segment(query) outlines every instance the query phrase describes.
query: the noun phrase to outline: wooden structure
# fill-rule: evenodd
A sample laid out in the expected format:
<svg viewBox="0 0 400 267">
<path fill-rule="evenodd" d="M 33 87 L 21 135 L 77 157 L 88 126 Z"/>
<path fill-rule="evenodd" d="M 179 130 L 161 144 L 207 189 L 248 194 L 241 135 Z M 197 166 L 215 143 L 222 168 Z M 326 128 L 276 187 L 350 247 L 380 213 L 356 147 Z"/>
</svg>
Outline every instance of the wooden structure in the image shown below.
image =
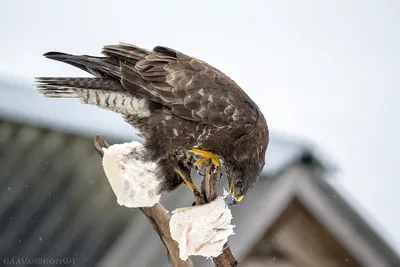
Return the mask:
<svg viewBox="0 0 400 267">
<path fill-rule="evenodd" d="M 240 266 L 247 267 L 313 267 L 368 266 L 372 267 L 381 266 L 400 266 L 398 257 L 387 245 L 343 199 L 333 188 L 314 171 L 310 172 L 310 168 L 301 167 L 293 165 L 286 170 L 272 185 L 268 190 L 267 196 L 269 205 L 266 218 L 263 223 L 264 230 L 255 241 L 251 249 L 247 251 Z"/>
</svg>

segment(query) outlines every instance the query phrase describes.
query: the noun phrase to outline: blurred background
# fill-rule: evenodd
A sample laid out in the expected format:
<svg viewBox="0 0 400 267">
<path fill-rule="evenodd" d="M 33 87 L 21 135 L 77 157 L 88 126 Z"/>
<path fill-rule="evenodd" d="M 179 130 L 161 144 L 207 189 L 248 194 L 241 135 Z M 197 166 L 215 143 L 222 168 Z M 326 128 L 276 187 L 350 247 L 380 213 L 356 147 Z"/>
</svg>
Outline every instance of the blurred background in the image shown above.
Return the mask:
<svg viewBox="0 0 400 267">
<path fill-rule="evenodd" d="M 45 257 L 53 259 L 73 259 L 74 266 L 168 266 L 164 248 L 141 212 L 118 206 L 102 171 L 100 159 L 93 149 L 92 137 L 99 133 L 111 143 L 136 140 L 136 132 L 116 114 L 81 104 L 76 100 L 45 99 L 34 91 L 33 76 L 86 76 L 83 72 L 70 66 L 45 59 L 42 54 L 49 51 L 98 55 L 103 45 L 126 42 L 149 48 L 159 45 L 167 46 L 203 60 L 222 70 L 239 84 L 260 107 L 268 121 L 272 134 L 266 167 L 259 185 L 245 201 L 233 209 L 236 234 L 231 240 L 231 248 L 243 266 L 399 266 L 400 236 L 398 151 L 400 147 L 399 92 L 400 78 L 399 1 L 320 1 L 314 0 L 292 1 L 124 1 L 76 0 L 57 2 L 47 0 L 31 1 L 16 0 L 2 2 L 0 13 L 0 264 L 8 264 L 6 259 L 26 257 Z M 165 198 L 165 204 L 170 210 L 191 203 L 190 194 L 182 188 Z M 195 257 L 195 266 L 210 266 L 210 261 Z"/>
</svg>

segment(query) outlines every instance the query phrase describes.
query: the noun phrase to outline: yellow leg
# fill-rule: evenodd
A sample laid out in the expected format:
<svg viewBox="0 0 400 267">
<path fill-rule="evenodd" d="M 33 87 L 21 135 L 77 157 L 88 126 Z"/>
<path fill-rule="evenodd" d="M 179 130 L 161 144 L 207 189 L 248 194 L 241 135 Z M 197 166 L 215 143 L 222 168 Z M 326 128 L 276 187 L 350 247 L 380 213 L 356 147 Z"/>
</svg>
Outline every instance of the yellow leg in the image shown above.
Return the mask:
<svg viewBox="0 0 400 267">
<path fill-rule="evenodd" d="M 219 175 L 222 174 L 222 169 L 221 165 L 220 160 L 216 155 L 211 152 L 203 150 L 196 148 L 194 148 L 188 151 L 197 155 L 201 156 L 201 157 L 196 163 L 196 165 L 199 169 L 203 167 L 206 162 L 210 160 L 213 165 L 217 167 L 217 170 Z"/>
<path fill-rule="evenodd" d="M 193 192 L 201 194 L 200 193 L 200 192 L 193 182 L 192 181 L 191 177 L 186 175 L 185 173 L 178 168 L 175 168 L 175 172 L 180 176 L 185 183 Z"/>
</svg>

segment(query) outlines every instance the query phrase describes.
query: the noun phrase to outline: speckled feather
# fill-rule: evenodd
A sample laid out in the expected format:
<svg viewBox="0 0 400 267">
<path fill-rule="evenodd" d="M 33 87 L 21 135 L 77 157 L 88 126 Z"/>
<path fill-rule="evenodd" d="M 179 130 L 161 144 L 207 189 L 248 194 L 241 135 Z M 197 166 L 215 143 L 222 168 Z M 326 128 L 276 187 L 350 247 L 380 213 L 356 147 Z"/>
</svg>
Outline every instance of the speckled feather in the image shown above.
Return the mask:
<svg viewBox="0 0 400 267">
<path fill-rule="evenodd" d="M 78 56 L 55 52 L 45 53 L 46 57 L 67 63 L 93 74 L 95 78 L 37 78 L 38 89 L 47 97 L 71 97 L 80 98 L 84 103 L 96 105 L 122 114 L 128 122 L 138 129 L 145 140 L 148 160 L 161 163 L 159 178 L 161 182 L 161 192 L 175 189 L 182 181 L 173 170 L 177 166 L 188 173 L 198 158 L 187 151 L 194 147 L 210 151 L 219 156 L 230 169 L 247 173 L 248 179 L 243 181 L 247 184 L 247 192 L 253 186 L 265 162 L 264 158 L 269 140 L 268 127 L 265 119 L 257 106 L 237 84 L 222 72 L 202 61 L 169 48 L 157 46 L 151 51 L 130 44 L 106 45 L 102 52 L 105 57 Z"/>
</svg>

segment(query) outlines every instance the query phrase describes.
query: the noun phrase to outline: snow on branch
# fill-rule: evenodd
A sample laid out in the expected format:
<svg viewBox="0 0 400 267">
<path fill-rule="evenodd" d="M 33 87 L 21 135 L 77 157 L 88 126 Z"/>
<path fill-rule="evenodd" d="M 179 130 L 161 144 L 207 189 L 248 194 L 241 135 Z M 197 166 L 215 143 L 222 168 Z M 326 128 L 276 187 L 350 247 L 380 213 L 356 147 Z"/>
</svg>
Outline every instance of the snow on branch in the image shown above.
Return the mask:
<svg viewBox="0 0 400 267">
<path fill-rule="evenodd" d="M 152 162 L 143 162 L 142 157 L 143 145 L 135 140 L 134 142 L 122 144 L 115 144 L 107 148 L 102 149 L 104 153 L 102 162 L 104 171 L 117 198 L 118 204 L 131 208 L 148 207 L 154 206 L 160 199 L 160 195 L 157 194 L 157 189 L 159 184 L 156 176 L 157 164 Z"/>
<path fill-rule="evenodd" d="M 231 213 L 223 198 L 219 197 L 213 201 L 202 205 L 178 209 L 173 212 L 170 223 L 170 229 L 172 238 L 179 243 L 180 259 L 185 260 L 191 255 L 198 255 L 206 257 L 216 257 L 222 253 L 223 247 L 228 240 L 228 237 L 233 234 L 233 230 L 234 226 L 230 224 L 232 217 Z"/>
<path fill-rule="evenodd" d="M 217 197 L 216 188 L 217 177 L 212 164 L 207 165 L 202 186 L 202 194 L 200 201 L 201 205 L 179 208 L 174 211 L 171 218 L 163 206 L 159 203 L 160 197 L 156 192 L 158 185 L 155 172 L 157 168 L 157 163 L 147 163 L 141 160 L 143 145 L 137 142 L 118 144 L 111 146 L 99 136 L 95 137 L 95 147 L 103 159 L 103 168 L 120 205 L 132 208 L 139 208 L 147 217 L 155 230 L 159 235 L 167 251 L 168 257 L 173 266 L 185 267 L 194 266 L 189 257 L 191 255 L 201 255 L 207 258 L 211 257 L 216 267 L 230 267 L 237 266 L 237 262 L 231 252 L 227 242 L 229 236 L 233 234 L 233 225 L 230 224 L 232 215 L 223 198 Z M 198 194 L 195 198 L 199 198 Z"/>
</svg>

